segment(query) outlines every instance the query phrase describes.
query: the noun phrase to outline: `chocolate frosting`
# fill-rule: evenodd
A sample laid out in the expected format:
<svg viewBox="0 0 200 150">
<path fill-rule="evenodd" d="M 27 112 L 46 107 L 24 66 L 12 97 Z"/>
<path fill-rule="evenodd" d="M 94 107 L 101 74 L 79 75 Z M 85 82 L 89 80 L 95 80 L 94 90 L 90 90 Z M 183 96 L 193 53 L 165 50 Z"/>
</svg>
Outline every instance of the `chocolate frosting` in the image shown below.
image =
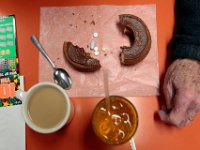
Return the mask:
<svg viewBox="0 0 200 150">
<path fill-rule="evenodd" d="M 63 49 L 65 59 L 76 69 L 80 71 L 89 72 L 95 71 L 99 69 L 100 69 L 101 66 L 99 60 L 92 58 L 89 53 L 86 53 L 84 49 L 74 45 L 70 42 L 64 42 Z"/>
<path fill-rule="evenodd" d="M 130 47 L 126 46 L 124 46 L 120 47 L 122 51 L 120 54 L 120 60 L 121 64 L 126 65 L 133 65 L 138 63 L 144 59 L 147 55 L 150 49 L 151 45 L 151 38 L 150 33 L 147 27 L 143 21 L 139 18 L 133 15 L 129 14 L 121 14 L 123 15 L 119 15 L 120 23 L 121 25 L 125 27 L 125 29 L 129 31 L 129 37 L 132 43 Z"/>
</svg>

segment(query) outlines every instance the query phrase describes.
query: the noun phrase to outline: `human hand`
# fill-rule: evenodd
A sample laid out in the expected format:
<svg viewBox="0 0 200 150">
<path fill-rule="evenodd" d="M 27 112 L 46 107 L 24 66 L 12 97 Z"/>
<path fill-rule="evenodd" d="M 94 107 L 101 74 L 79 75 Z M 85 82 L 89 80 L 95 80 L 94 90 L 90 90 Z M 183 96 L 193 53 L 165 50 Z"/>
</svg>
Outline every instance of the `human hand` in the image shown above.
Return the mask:
<svg viewBox="0 0 200 150">
<path fill-rule="evenodd" d="M 167 110 L 163 109 L 159 110 L 158 114 L 159 114 L 160 119 L 165 122 L 172 124 L 178 127 L 183 127 L 190 123 L 196 115 L 200 110 L 200 62 L 196 60 L 184 59 L 179 59 L 175 61 L 174 61 L 168 69 L 164 80 L 163 90 L 165 98 Z M 168 114 L 166 110 L 171 111 Z"/>
</svg>

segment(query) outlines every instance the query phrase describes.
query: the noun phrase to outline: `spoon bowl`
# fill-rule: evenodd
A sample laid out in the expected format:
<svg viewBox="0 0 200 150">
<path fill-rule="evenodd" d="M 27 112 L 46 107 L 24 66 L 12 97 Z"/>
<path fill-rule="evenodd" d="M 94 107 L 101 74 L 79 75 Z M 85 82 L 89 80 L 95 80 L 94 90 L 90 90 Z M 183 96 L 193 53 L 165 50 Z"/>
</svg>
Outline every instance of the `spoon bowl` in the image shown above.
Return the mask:
<svg viewBox="0 0 200 150">
<path fill-rule="evenodd" d="M 54 73 L 54 78 L 55 82 L 59 85 L 62 85 L 62 88 L 66 89 L 70 89 L 72 84 L 71 78 L 69 78 L 69 75 L 64 69 L 60 68 L 54 68 L 54 72 L 53 75 Z"/>
</svg>

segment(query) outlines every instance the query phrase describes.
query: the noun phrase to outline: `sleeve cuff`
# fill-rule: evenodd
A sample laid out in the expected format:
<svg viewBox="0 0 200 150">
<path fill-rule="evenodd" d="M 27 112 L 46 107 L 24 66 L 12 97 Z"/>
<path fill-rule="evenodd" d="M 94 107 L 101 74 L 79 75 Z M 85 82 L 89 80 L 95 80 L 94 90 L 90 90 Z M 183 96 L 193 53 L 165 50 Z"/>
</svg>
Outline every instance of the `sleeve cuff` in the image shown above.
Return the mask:
<svg viewBox="0 0 200 150">
<path fill-rule="evenodd" d="M 173 60 L 177 59 L 184 58 L 194 59 L 200 61 L 200 45 L 184 44 L 179 44 L 177 43 L 174 48 L 174 51 L 172 56 Z"/>
</svg>

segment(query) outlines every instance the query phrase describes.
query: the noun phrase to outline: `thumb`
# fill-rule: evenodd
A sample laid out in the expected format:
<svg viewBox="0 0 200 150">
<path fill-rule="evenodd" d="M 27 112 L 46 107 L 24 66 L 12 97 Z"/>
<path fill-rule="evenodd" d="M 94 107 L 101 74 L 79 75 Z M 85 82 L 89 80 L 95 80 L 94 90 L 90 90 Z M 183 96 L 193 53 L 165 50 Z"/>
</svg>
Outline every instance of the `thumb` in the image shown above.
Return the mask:
<svg viewBox="0 0 200 150">
<path fill-rule="evenodd" d="M 158 113 L 161 120 L 167 123 L 168 123 L 178 126 L 176 127 L 181 127 L 183 126 L 183 122 L 185 122 L 187 110 L 190 104 L 190 100 L 183 96 L 185 95 L 179 91 L 177 91 L 177 92 L 173 99 L 174 99 L 174 106 L 172 108 L 171 112 L 167 114 L 168 113 L 163 110 L 160 110 Z"/>
</svg>

